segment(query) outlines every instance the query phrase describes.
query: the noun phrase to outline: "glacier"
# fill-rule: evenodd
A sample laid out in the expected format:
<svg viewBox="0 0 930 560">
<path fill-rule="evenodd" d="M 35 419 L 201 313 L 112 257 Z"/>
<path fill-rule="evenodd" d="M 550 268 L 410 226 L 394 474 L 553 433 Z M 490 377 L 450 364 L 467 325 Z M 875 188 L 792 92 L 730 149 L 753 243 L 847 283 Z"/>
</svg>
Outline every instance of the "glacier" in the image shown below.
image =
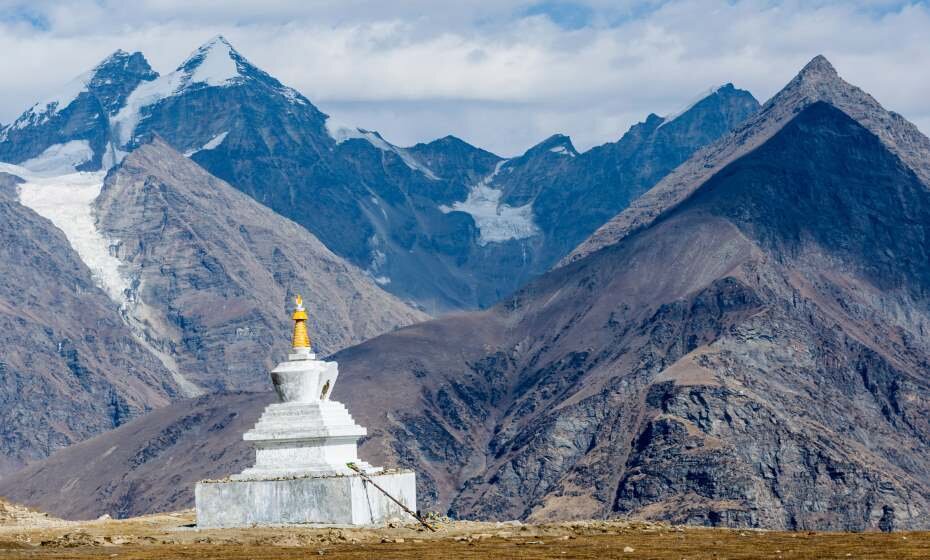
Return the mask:
<svg viewBox="0 0 930 560">
<path fill-rule="evenodd" d="M 23 166 L 0 162 L 0 171 L 16 176 L 25 182 L 18 184 L 19 202 L 48 220 L 62 232 L 83 263 L 88 267 L 95 283 L 119 307 L 121 316 L 138 342 L 151 351 L 167 368 L 185 396 L 192 397 L 202 394 L 203 390 L 184 376 L 171 356 L 151 343 L 144 333 L 144 318 L 150 311 L 145 303 L 135 298 L 131 280 L 121 269 L 122 262 L 113 253 L 112 248 L 120 241 L 106 238 L 97 227 L 93 206 L 102 189 L 107 171 L 86 172 L 68 171 L 67 164 L 71 149 L 59 144 L 45 150 L 50 154 L 43 161 L 47 164 L 45 172 L 33 171 Z M 47 170 L 55 170 L 56 175 Z"/>
<path fill-rule="evenodd" d="M 57 144 L 50 146 L 37 156 L 21 163 L 21 167 L 35 174 L 47 176 L 56 175 L 70 174 L 75 172 L 75 168 L 92 159 L 94 154 L 88 140 L 73 140 L 62 144 Z"/>
<path fill-rule="evenodd" d="M 122 309 L 126 309 L 129 303 L 130 281 L 120 271 L 121 260 L 111 254 L 110 248 L 113 242 L 107 239 L 98 231 L 93 213 L 93 203 L 101 191 L 106 172 L 76 172 L 72 168 L 70 173 L 51 175 L 33 172 L 28 167 L 0 163 L 0 170 L 19 177 L 25 181 L 19 185 L 19 202 L 50 221 L 63 232 L 74 250 L 90 270 L 96 283 Z M 62 171 L 62 166 L 56 169 Z"/>
<path fill-rule="evenodd" d="M 533 219 L 532 202 L 517 208 L 500 202 L 504 192 L 491 186 L 494 179 L 509 160 L 501 160 L 496 166 L 493 172 L 474 185 L 468 194 L 465 201 L 455 202 L 452 206 L 442 205 L 438 209 L 444 213 L 456 211 L 464 212 L 472 216 L 479 231 L 478 245 L 485 246 L 490 243 L 528 238 L 541 233 Z"/>
</svg>

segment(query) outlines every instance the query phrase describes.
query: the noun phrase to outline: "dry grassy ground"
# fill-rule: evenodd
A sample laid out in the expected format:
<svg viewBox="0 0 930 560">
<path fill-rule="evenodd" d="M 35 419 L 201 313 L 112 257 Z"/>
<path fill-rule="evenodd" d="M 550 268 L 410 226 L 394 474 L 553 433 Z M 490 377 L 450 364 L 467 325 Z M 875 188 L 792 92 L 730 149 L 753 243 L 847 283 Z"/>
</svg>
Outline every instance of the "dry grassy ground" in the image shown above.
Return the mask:
<svg viewBox="0 0 930 560">
<path fill-rule="evenodd" d="M 370 529 L 273 528 L 230 530 L 198 530 L 192 527 L 194 520 L 192 511 L 123 520 L 102 520 L 87 522 L 66 522 L 0 503 L 0 559 L 89 559 L 94 558 L 128 560 L 208 559 L 212 558 L 262 560 L 323 557 L 346 559 L 510 559 L 576 558 L 683 559 L 847 559 L 851 558 L 930 559 L 930 533 L 793 533 L 685 528 L 639 523 L 590 521 L 542 525 L 460 522 L 439 524 L 439 530 L 432 534 L 415 525 Z"/>
</svg>

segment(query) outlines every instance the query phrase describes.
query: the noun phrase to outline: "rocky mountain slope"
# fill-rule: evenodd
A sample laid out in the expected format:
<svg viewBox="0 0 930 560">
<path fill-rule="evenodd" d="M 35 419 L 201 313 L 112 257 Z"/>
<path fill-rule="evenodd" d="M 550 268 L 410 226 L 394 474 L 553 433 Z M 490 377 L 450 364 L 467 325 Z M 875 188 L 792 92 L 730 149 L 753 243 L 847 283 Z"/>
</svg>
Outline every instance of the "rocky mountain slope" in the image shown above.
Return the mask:
<svg viewBox="0 0 930 560">
<path fill-rule="evenodd" d="M 64 234 L 47 220 L 19 202 L 18 190 L 21 179 L 0 171 L 0 361 L 0 477 L 29 461 L 43 458 L 55 450 L 124 423 L 135 416 L 180 396 L 178 387 L 162 363 L 134 337 L 105 292 L 96 285 L 91 271 L 73 250 Z"/>
<path fill-rule="evenodd" d="M 930 140 L 899 114 L 884 110 L 872 96 L 858 88 L 836 79 L 836 71 L 822 55 L 814 59 L 775 97 L 764 105 L 762 110 L 733 131 L 723 140 L 701 149 L 685 164 L 676 169 L 645 196 L 635 201 L 631 208 L 607 222 L 566 258 L 565 263 L 575 260 L 621 239 L 630 232 L 651 222 L 666 210 L 690 196 L 699 186 L 726 165 L 749 150 L 764 143 L 790 121 L 794 115 L 813 103 L 826 101 L 849 115 L 875 135 L 916 173 L 924 183 L 930 183 Z"/>
<path fill-rule="evenodd" d="M 922 148 L 928 143 L 913 127 L 840 79 L 824 59 L 817 58 L 770 101 L 751 128 L 741 128 L 691 160 L 671 177 L 683 178 L 707 161 L 708 153 L 729 154 L 709 175 L 695 175 L 666 197 L 667 182 L 645 196 L 667 203 L 646 221 L 635 206 L 615 221 L 636 225 L 537 280 L 492 310 L 451 316 L 387 334 L 337 354 L 342 373 L 334 393 L 371 432 L 361 451 L 371 463 L 401 463 L 417 468 L 422 508 L 446 510 L 459 517 L 544 519 L 631 516 L 685 523 L 801 529 L 926 528 L 930 496 L 930 395 L 928 322 L 930 318 L 930 197 Z M 234 422 L 248 424 L 268 394 L 220 396 L 178 405 L 168 417 L 145 417 L 0 482 L 0 494 L 59 513 L 74 499 L 92 509 L 68 514 L 90 515 L 117 505 L 129 513 L 175 506 L 190 497 L 145 499 L 169 493 L 135 487 L 135 474 L 185 462 L 170 488 L 189 487 L 196 478 L 233 472 L 248 456 Z M 171 427 L 184 418 L 199 418 L 226 453 L 201 460 L 205 439 Z M 121 455 L 96 459 L 92 468 L 73 470 L 113 447 Z M 114 482 L 105 497 L 99 490 L 102 475 Z M 234 421 L 210 421 L 222 410 Z M 142 453 L 154 441 L 161 453 Z M 132 433 L 151 434 L 142 444 Z M 148 484 L 169 488 L 154 477 Z M 64 495 L 56 488 L 71 480 Z M 52 480 L 55 493 L 42 489 Z"/>
<path fill-rule="evenodd" d="M 301 292 L 315 305 L 316 349 L 328 353 L 427 317 L 380 289 L 368 276 L 329 251 L 310 232 L 255 202 L 158 140 L 137 148 L 110 173 L 76 172 L 68 154 L 57 153 L 30 160 L 32 169 L 2 163 L 2 259 L 0 263 L 0 321 L 4 330 L 0 374 L 0 475 L 176 399 L 209 391 L 261 388 L 274 350 L 283 350 L 288 342 L 275 334 L 286 328 L 284 310 L 289 297 Z"/>
<path fill-rule="evenodd" d="M 542 272 L 698 148 L 719 137 L 759 109 L 752 96 L 729 85 L 711 92 L 706 98 L 672 120 L 652 115 L 617 141 L 579 155 L 565 136 L 550 139 L 509 161 L 451 137 L 407 148 L 392 145 L 376 132 L 335 123 L 303 96 L 252 64 L 220 36 L 202 45 L 173 72 L 158 76 L 140 53 L 117 52 L 49 101 L 37 104 L 0 132 L 0 160 L 29 166 L 53 153 L 67 156 L 82 170 L 108 169 L 153 133 L 221 179 L 313 232 L 328 248 L 363 269 L 384 288 L 432 313 L 453 309 L 487 307 Z"/>
<path fill-rule="evenodd" d="M 605 144 L 579 154 L 568 137 L 557 135 L 530 150 L 521 157 L 507 162 L 497 175 L 495 182 L 502 192 L 502 202 L 516 208 L 532 203 L 534 219 L 540 229 L 541 242 L 515 288 L 524 285 L 529 278 L 542 274 L 591 234 L 688 158 L 697 150 L 711 143 L 739 125 L 760 109 L 752 94 L 728 84 L 713 89 L 677 115 L 662 117 L 652 114 L 643 122 L 634 126 L 617 142 Z"/>
<path fill-rule="evenodd" d="M 286 351 L 287 312 L 295 294 L 302 293 L 314 311 L 310 319 L 316 351 L 326 354 L 427 317 L 380 289 L 369 277 L 334 254 L 305 229 L 242 194 L 157 139 L 133 151 L 109 177 L 94 204 L 100 230 L 107 237 L 118 241 L 114 253 L 123 264 L 122 271 L 132 279 L 130 313 L 150 341 L 170 359 L 181 375 L 205 391 L 256 389 L 265 387 L 267 370 L 274 354 Z"/>
</svg>

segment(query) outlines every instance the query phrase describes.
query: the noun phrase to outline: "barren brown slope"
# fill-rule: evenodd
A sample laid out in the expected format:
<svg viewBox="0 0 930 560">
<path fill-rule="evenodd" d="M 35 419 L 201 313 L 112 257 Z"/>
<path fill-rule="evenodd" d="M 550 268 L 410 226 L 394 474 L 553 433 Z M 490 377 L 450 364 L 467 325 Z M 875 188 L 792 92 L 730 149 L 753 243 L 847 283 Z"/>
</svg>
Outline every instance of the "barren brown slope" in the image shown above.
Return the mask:
<svg viewBox="0 0 930 560">
<path fill-rule="evenodd" d="M 206 477 L 216 477 L 243 470 L 250 460 L 248 447 L 241 441 L 241 434 L 254 424 L 264 407 L 272 399 L 270 394 L 243 393 L 206 396 L 182 401 L 155 410 L 138 422 L 131 422 L 100 437 L 93 438 L 72 446 L 47 461 L 31 465 L 0 482 L 6 484 L 0 494 L 18 497 L 14 500 L 68 519 L 94 519 L 106 513 L 114 517 L 127 517 L 141 511 L 169 511 L 193 502 L 193 483 Z"/>
<path fill-rule="evenodd" d="M 42 459 L 59 448 L 120 425 L 151 408 L 167 404 L 179 392 L 168 371 L 135 340 L 121 319 L 116 305 L 95 284 L 91 272 L 71 247 L 64 234 L 50 222 L 18 202 L 16 177 L 0 173 L 0 477 L 30 461 Z"/>
<path fill-rule="evenodd" d="M 287 310 L 297 292 L 303 294 L 313 310 L 311 320 L 316 351 L 326 354 L 427 317 L 378 287 L 368 276 L 327 249 L 314 235 L 216 178 L 157 138 L 130 154 L 114 174 L 110 175 L 96 203 L 99 227 L 110 238 L 120 240 L 116 255 L 125 263 L 126 272 L 135 280 L 131 318 L 183 376 L 209 391 L 263 388 L 274 355 L 286 352 Z M 298 203 L 313 206 L 314 200 L 302 200 Z"/>
<path fill-rule="evenodd" d="M 764 142 L 691 190 L 691 196 L 614 244 L 549 273 L 491 311 L 448 317 L 387 334 L 339 353 L 342 375 L 334 393 L 371 432 L 362 449 L 367 460 L 390 464 L 394 461 L 417 468 L 422 509 L 446 509 L 458 517 L 543 519 L 630 516 L 697 524 L 827 529 L 926 528 L 930 496 L 930 380 L 926 371 L 930 358 L 930 191 L 910 166 L 871 131 L 834 106 L 821 102 L 808 105 Z M 0 493 L 28 503 L 49 494 L 43 487 L 93 455 L 74 447 L 27 472 L 0 483 Z M 74 495 L 97 496 L 101 472 L 120 482 L 128 469 L 124 460 L 103 461 L 67 490 Z M 195 456 L 186 472 L 215 473 L 217 461 L 195 459 L 198 439 L 180 433 L 172 449 Z M 212 431 L 210 436 L 234 445 L 242 429 Z M 170 472 L 172 462 L 163 455 L 143 464 Z M 164 420 L 144 418 L 158 433 L 166 432 Z M 95 450 L 106 449 L 108 433 L 94 441 Z M 128 501 L 133 487 L 116 481 Z M 248 398 L 257 407 L 264 395 Z"/>
</svg>

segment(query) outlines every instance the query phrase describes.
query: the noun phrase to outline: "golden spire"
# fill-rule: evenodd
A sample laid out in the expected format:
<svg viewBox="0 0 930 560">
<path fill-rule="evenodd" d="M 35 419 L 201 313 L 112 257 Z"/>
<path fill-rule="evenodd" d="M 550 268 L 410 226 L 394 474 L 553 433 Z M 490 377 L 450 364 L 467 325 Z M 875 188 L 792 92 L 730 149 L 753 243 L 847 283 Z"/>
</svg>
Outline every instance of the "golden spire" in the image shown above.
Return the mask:
<svg viewBox="0 0 930 560">
<path fill-rule="evenodd" d="M 292 348 L 305 348 L 310 349 L 311 343 L 308 333 L 306 323 L 308 316 L 306 311 L 302 303 L 302 296 L 296 295 L 296 307 L 291 317 L 295 322 L 293 331 L 292 344 Z"/>
</svg>

